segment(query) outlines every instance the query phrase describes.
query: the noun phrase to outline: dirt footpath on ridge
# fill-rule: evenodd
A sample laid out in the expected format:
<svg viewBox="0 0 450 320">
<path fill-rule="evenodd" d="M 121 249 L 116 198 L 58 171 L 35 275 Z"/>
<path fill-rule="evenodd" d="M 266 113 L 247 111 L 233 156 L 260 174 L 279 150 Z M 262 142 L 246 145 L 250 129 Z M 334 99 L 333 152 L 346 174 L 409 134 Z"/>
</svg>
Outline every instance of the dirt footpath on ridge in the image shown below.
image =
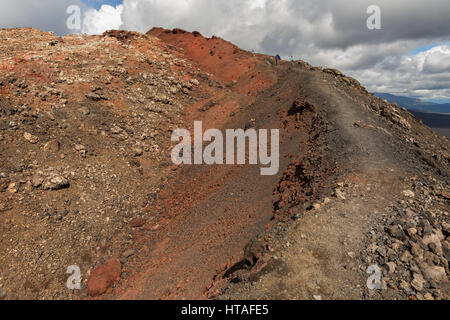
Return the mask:
<svg viewBox="0 0 450 320">
<path fill-rule="evenodd" d="M 278 129 L 284 120 L 286 128 L 281 135 L 280 171 L 276 176 L 261 176 L 259 166 L 212 166 L 204 165 L 179 167 L 168 188 L 160 193 L 157 206 L 161 206 L 166 213 L 153 223 L 159 228 L 152 236 L 144 240 L 149 246 L 148 256 L 142 258 L 144 262 L 132 276 L 130 281 L 123 284 L 116 290 L 121 298 L 142 298 L 146 299 L 175 298 L 197 299 L 207 297 L 207 292 L 213 284 L 214 277 L 242 259 L 242 248 L 253 238 L 257 236 L 273 225 L 273 203 L 276 197 L 273 193 L 274 187 L 278 182 L 291 159 L 309 139 L 311 125 L 316 116 L 313 110 L 303 109 L 304 97 L 299 95 L 300 83 L 296 73 L 286 70 L 279 72 L 280 77 L 276 84 L 259 96 L 254 103 L 231 114 L 220 129 L 250 128 Z M 299 122 L 294 115 L 288 115 L 296 102 L 304 118 Z M 210 127 L 211 123 L 205 123 L 206 129 Z M 187 118 L 192 118 L 188 110 Z"/>
<path fill-rule="evenodd" d="M 169 299 L 187 298 L 252 299 L 439 299 L 448 297 L 448 207 L 448 141 L 434 134 L 406 111 L 371 96 L 351 78 L 299 63 L 271 67 L 278 75 L 278 81 L 257 98 L 254 103 L 231 115 L 222 128 L 281 128 L 280 173 L 275 177 L 260 177 L 258 167 L 190 166 L 180 168 L 170 187 L 161 193 L 161 204 L 168 213 L 165 222 L 159 223 L 160 232 L 149 240 L 152 246 L 145 263 L 118 292 L 120 298 Z M 374 265 L 381 266 L 380 290 L 368 290 L 366 268 Z M 433 146 L 430 141 L 441 143 L 442 154 L 432 154 Z M 405 235 L 398 237 L 393 231 L 399 224 Z M 421 157 L 417 157 L 417 147 L 427 143 L 431 149 L 421 148 Z M 425 247 L 418 253 L 414 250 L 416 242 Z M 423 192 L 430 198 L 420 198 Z M 430 230 L 420 227 L 429 224 Z"/>
<path fill-rule="evenodd" d="M 338 182 L 311 207 L 296 207 L 297 212 L 293 220 L 285 224 L 280 223 L 264 239 L 264 246 L 269 249 L 259 259 L 265 262 L 253 266 L 249 263 L 244 270 L 227 276 L 231 284 L 217 297 L 221 299 L 427 299 L 449 299 L 448 265 L 449 251 L 448 244 L 448 141 L 441 137 L 437 138 L 443 151 L 447 153 L 447 160 L 440 163 L 431 162 L 427 156 L 417 158 L 418 150 L 426 137 L 436 139 L 436 135 L 428 131 L 424 134 L 419 122 L 411 117 L 405 110 L 401 110 L 404 122 L 394 121 L 401 125 L 393 126 L 391 121 L 393 117 L 373 103 L 374 99 L 364 93 L 356 94 L 355 90 L 341 83 L 339 74 L 302 71 L 299 76 L 303 80 L 302 93 L 324 116 L 329 125 L 326 143 L 327 152 L 332 153 L 336 162 L 335 178 Z M 367 280 L 372 275 L 366 273 L 367 268 L 374 265 L 380 266 L 379 290 L 370 290 L 367 286 Z"/>
</svg>

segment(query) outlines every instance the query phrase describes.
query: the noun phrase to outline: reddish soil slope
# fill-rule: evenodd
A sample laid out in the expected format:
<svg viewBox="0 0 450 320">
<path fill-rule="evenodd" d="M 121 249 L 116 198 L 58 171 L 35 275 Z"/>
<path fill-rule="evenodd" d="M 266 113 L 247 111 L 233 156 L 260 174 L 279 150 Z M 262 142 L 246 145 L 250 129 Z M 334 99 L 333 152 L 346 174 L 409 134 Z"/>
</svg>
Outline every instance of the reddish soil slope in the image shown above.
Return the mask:
<svg viewBox="0 0 450 320">
<path fill-rule="evenodd" d="M 58 37 L 32 29 L 0 30 L 0 287 L 0 299 L 133 299 L 274 298 L 350 298 L 441 299 L 449 296 L 448 265 L 450 245 L 448 216 L 450 145 L 406 111 L 370 95 L 355 79 L 349 78 L 337 70 L 314 67 L 303 61 L 273 65 L 271 57 L 251 54 L 218 37 L 206 38 L 198 33 L 154 28 L 146 34 L 112 30 L 102 35 Z M 203 129 L 280 129 L 280 170 L 275 176 L 261 176 L 259 165 L 176 166 L 171 163 L 171 133 L 178 128 L 192 129 L 194 120 L 203 120 Z M 367 289 L 365 268 L 375 263 L 383 268 L 383 289 L 375 292 Z M 81 268 L 82 290 L 67 290 L 67 267 L 74 264 Z"/>
</svg>

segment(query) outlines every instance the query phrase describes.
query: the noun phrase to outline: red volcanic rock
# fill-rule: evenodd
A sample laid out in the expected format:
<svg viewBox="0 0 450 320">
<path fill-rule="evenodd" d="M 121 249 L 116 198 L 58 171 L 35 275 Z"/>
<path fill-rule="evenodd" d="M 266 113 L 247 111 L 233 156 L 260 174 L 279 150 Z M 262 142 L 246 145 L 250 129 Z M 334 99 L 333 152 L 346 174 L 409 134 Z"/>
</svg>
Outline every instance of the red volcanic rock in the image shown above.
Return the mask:
<svg viewBox="0 0 450 320">
<path fill-rule="evenodd" d="M 99 296 L 103 294 L 119 280 L 121 273 L 121 262 L 116 258 L 107 261 L 103 264 L 95 268 L 91 274 L 89 278 L 87 283 L 89 296 L 94 297 Z"/>
<path fill-rule="evenodd" d="M 251 53 L 241 50 L 235 45 L 216 36 L 209 38 L 202 36 L 198 31 L 190 32 L 180 29 L 169 30 L 161 28 L 153 28 L 145 34 L 154 36 L 169 44 L 183 49 L 183 55 L 190 60 L 198 65 L 202 69 L 210 73 L 214 74 L 216 78 L 229 83 L 239 78 L 255 67 L 257 60 Z"/>
<path fill-rule="evenodd" d="M 130 226 L 133 228 L 137 228 L 141 227 L 145 224 L 145 220 L 143 218 L 137 217 L 135 218 L 133 218 L 130 222 Z"/>
</svg>

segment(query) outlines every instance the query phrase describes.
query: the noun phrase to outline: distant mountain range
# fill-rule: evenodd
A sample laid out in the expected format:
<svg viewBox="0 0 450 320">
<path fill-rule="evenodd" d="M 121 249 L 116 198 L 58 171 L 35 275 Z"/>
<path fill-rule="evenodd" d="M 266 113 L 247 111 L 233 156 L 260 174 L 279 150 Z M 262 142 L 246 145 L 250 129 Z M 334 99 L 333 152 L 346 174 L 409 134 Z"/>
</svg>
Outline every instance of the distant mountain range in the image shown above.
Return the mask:
<svg viewBox="0 0 450 320">
<path fill-rule="evenodd" d="M 374 95 L 378 97 L 386 100 L 391 103 L 397 103 L 400 107 L 404 107 L 410 110 L 429 113 L 439 113 L 450 114 L 450 103 L 444 104 L 440 104 L 429 102 L 424 101 L 420 99 L 400 96 L 393 95 L 388 93 L 384 93 L 374 92 Z"/>
</svg>

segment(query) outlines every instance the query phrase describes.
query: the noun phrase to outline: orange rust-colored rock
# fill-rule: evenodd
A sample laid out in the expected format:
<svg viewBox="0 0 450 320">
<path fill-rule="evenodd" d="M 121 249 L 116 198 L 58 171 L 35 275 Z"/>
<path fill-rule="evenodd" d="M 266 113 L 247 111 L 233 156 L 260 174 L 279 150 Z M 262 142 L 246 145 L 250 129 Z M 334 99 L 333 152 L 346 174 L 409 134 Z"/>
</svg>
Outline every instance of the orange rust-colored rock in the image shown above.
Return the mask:
<svg viewBox="0 0 450 320">
<path fill-rule="evenodd" d="M 118 258 L 114 258 L 109 260 L 103 264 L 95 268 L 92 272 L 89 278 L 87 283 L 89 296 L 94 297 L 100 296 L 106 292 L 110 288 L 120 279 L 121 271 L 121 263 Z"/>
</svg>

